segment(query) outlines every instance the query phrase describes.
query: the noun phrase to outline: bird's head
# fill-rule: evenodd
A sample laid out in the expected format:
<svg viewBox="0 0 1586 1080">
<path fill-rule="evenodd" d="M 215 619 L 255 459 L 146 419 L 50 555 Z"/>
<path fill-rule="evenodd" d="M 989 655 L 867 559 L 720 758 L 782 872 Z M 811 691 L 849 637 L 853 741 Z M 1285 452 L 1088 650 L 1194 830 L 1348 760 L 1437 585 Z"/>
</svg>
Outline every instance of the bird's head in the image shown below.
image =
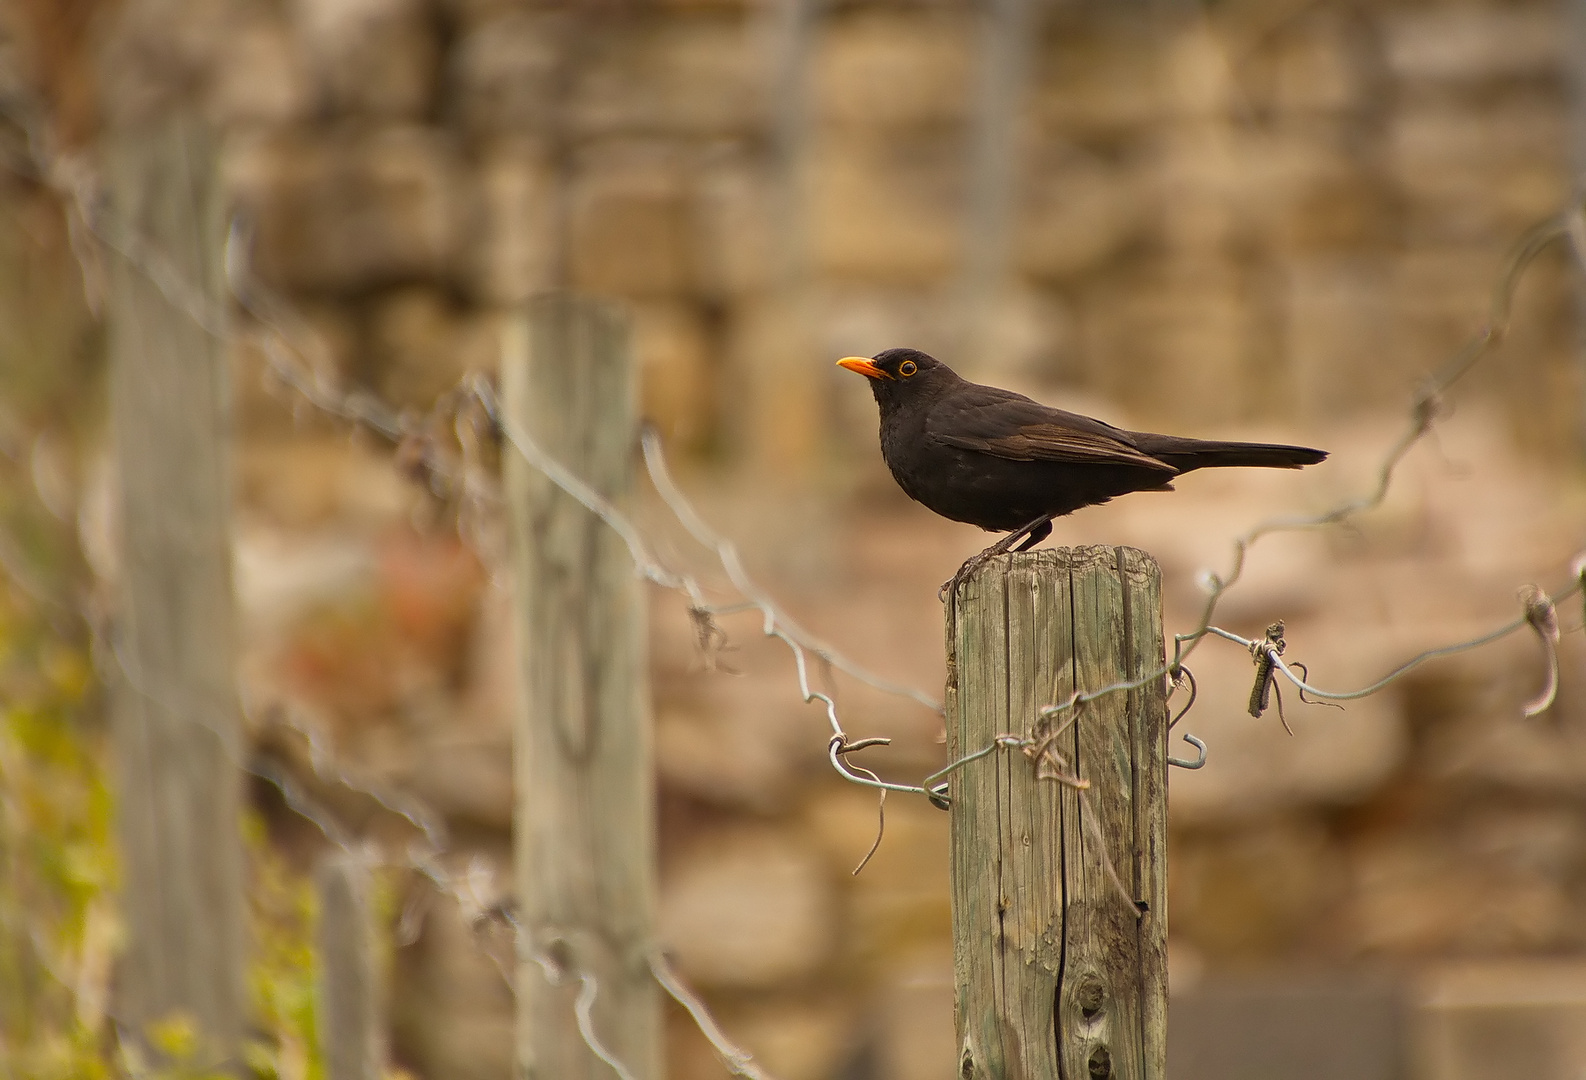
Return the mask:
<svg viewBox="0 0 1586 1080">
<path fill-rule="evenodd" d="M 875 398 L 883 407 L 921 396 L 957 378 L 949 367 L 926 353 L 911 348 L 892 348 L 879 353 L 872 358 L 848 357 L 838 361 L 837 365 L 868 377 Z"/>
</svg>

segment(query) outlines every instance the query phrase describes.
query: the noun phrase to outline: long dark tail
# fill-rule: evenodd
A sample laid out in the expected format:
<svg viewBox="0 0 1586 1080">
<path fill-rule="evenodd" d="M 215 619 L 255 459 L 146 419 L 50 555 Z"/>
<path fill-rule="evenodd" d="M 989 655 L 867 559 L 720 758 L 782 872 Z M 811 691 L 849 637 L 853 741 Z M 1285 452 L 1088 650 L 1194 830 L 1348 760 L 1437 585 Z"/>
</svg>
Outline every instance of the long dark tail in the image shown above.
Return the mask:
<svg viewBox="0 0 1586 1080">
<path fill-rule="evenodd" d="M 1327 458 L 1327 452 L 1311 448 L 1274 444 L 1211 441 L 1143 433 L 1138 433 L 1135 442 L 1139 449 L 1183 472 L 1210 467 L 1253 467 L 1296 468 L 1319 463 Z"/>
</svg>

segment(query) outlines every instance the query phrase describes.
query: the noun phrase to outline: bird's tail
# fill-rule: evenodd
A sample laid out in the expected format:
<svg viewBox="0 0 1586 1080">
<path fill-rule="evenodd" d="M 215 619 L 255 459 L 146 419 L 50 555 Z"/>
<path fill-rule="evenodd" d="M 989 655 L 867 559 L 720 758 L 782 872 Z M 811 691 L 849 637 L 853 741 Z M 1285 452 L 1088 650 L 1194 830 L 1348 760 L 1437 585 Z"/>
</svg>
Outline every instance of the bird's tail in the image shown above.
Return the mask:
<svg viewBox="0 0 1586 1080">
<path fill-rule="evenodd" d="M 1327 458 L 1327 452 L 1310 448 L 1288 445 L 1201 440 L 1159 435 L 1142 436 L 1135 441 L 1139 449 L 1183 472 L 1208 467 L 1253 467 L 1296 468 L 1319 463 Z"/>
</svg>

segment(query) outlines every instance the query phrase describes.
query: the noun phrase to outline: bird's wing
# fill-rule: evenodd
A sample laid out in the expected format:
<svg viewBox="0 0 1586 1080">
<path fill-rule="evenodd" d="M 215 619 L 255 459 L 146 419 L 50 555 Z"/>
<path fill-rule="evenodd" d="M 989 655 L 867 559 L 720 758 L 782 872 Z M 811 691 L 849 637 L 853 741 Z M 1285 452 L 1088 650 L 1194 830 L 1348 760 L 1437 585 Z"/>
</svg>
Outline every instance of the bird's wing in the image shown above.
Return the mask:
<svg viewBox="0 0 1586 1080">
<path fill-rule="evenodd" d="M 982 393 L 967 401 L 961 398 L 933 411 L 927 419 L 926 437 L 941 444 L 1012 460 L 1038 460 L 1129 465 L 1173 475 L 1178 469 L 1137 449 L 1129 440 L 1129 433 L 1094 419 L 1048 407 L 1005 390 L 992 394 Z M 994 388 L 976 387 L 983 392 Z"/>
</svg>

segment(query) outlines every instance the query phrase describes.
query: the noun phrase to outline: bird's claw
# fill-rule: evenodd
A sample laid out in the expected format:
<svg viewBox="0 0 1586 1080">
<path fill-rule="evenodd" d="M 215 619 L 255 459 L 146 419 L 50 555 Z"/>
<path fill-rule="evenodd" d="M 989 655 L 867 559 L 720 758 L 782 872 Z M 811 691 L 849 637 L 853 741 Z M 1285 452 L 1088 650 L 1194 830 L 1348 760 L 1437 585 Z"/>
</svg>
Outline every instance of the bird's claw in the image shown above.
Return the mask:
<svg viewBox="0 0 1586 1080">
<path fill-rule="evenodd" d="M 939 587 L 939 600 L 946 602 L 955 593 L 960 585 L 977 571 L 990 557 L 992 553 L 990 548 L 967 559 L 953 576 Z"/>
</svg>

